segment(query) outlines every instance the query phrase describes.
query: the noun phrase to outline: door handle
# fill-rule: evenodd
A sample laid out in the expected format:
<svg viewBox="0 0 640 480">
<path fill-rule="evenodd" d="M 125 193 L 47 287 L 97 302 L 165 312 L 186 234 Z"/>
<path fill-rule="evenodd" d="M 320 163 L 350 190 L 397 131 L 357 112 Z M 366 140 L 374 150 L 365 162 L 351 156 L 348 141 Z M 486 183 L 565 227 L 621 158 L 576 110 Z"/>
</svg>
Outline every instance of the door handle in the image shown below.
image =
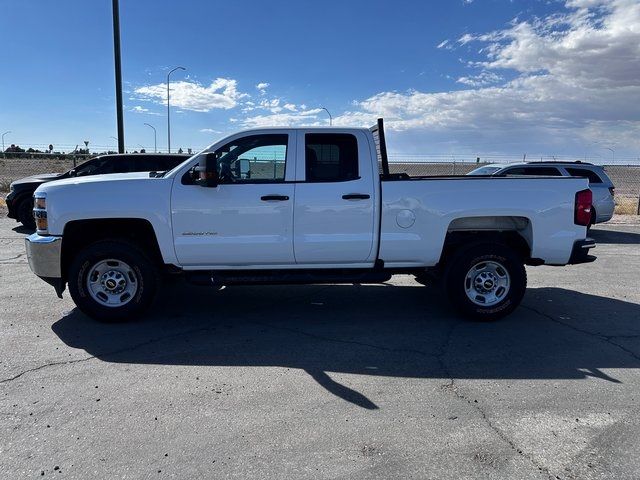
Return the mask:
<svg viewBox="0 0 640 480">
<path fill-rule="evenodd" d="M 343 199 L 348 200 L 360 200 L 369 199 L 371 195 L 367 194 L 359 194 L 353 193 L 355 194 L 346 194 L 342 196 Z"/>
<path fill-rule="evenodd" d="M 279 195 L 266 195 L 261 197 L 262 202 L 263 201 L 285 201 L 289 200 L 289 196 Z"/>
</svg>

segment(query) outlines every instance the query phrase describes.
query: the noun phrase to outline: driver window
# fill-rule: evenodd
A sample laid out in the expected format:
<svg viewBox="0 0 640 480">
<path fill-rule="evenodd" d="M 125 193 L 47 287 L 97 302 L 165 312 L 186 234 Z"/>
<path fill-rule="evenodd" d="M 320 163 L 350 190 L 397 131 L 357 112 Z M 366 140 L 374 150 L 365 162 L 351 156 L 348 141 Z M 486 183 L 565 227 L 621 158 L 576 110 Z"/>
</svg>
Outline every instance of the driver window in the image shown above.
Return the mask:
<svg viewBox="0 0 640 480">
<path fill-rule="evenodd" d="M 253 135 L 240 138 L 229 143 L 215 151 L 220 184 L 241 183 L 268 183 L 283 182 L 285 178 L 285 168 L 288 134 L 266 134 L 264 135 Z"/>
</svg>

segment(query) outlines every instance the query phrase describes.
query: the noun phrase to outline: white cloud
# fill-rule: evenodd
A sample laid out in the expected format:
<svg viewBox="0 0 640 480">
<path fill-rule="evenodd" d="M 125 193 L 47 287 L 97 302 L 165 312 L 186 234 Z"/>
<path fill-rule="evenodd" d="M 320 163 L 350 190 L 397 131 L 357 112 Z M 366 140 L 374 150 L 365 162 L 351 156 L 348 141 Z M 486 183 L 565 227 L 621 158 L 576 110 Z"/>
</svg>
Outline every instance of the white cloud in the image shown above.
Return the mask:
<svg viewBox="0 0 640 480">
<path fill-rule="evenodd" d="M 160 115 L 159 113 L 150 111 L 150 110 L 141 106 L 135 106 L 129 111 L 136 113 L 140 113 L 150 115 Z"/>
<path fill-rule="evenodd" d="M 303 109 L 295 112 L 291 111 L 280 113 L 274 113 L 254 116 L 246 118 L 241 121 L 244 127 L 251 128 L 270 126 L 310 126 L 323 125 L 327 122 L 319 119 L 319 114 L 323 111 L 320 109 Z"/>
<path fill-rule="evenodd" d="M 401 148 L 451 148 L 452 138 L 459 148 L 522 151 L 530 150 L 584 153 L 584 149 L 591 141 L 604 139 L 629 152 L 640 147 L 640 115 L 637 107 L 640 103 L 640 3 L 636 0 L 570 0 L 562 13 L 528 21 L 516 20 L 505 29 L 478 35 L 465 33 L 457 42 L 461 45 L 481 44 L 481 61 L 469 64 L 482 70 L 478 74 L 459 77 L 456 82 L 471 88 L 437 93 L 415 91 L 401 92 L 383 92 L 356 103 L 354 109 L 334 119 L 334 124 L 371 125 L 377 116 L 384 116 L 391 131 L 406 142 Z M 507 73 L 513 79 L 505 82 L 501 77 Z"/>
<path fill-rule="evenodd" d="M 209 128 L 203 128 L 198 131 L 202 133 L 213 134 L 218 134 L 222 133 L 221 131 Z"/>
<path fill-rule="evenodd" d="M 269 111 L 272 113 L 278 113 L 282 111 L 282 107 L 280 105 L 281 100 L 279 98 L 275 98 L 270 100 L 265 99 L 259 102 L 258 107 Z"/>
<path fill-rule="evenodd" d="M 270 83 L 266 82 L 261 82 L 257 84 L 256 83 L 255 88 L 261 93 L 259 94 L 264 95 L 266 94 L 266 90 L 270 85 Z"/>
<path fill-rule="evenodd" d="M 171 82 L 171 105 L 186 110 L 201 112 L 208 112 L 214 109 L 230 109 L 236 107 L 242 98 L 248 97 L 248 94 L 239 92 L 237 88 L 237 80 L 224 78 L 217 78 L 207 87 L 193 81 L 184 81 Z M 166 84 L 160 84 L 141 87 L 134 89 L 139 98 L 166 105 Z"/>
<path fill-rule="evenodd" d="M 459 77 L 456 81 L 458 83 L 474 87 L 484 86 L 497 83 L 503 80 L 503 77 L 493 72 L 483 71 L 476 75 Z"/>
</svg>

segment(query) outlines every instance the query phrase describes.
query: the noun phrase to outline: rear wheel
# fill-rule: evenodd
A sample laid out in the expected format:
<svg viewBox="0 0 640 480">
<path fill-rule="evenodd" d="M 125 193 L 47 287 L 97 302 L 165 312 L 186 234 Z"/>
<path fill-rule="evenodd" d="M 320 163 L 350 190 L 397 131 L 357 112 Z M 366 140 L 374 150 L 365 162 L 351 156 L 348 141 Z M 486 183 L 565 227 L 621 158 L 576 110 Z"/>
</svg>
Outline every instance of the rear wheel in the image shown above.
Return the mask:
<svg viewBox="0 0 640 480">
<path fill-rule="evenodd" d="M 158 287 L 159 275 L 153 263 L 135 244 L 118 240 L 108 240 L 94 243 L 80 251 L 69 268 L 69 291 L 76 305 L 86 314 L 98 320 L 110 322 L 120 322 L 135 318 L 144 312 L 154 298 Z"/>
<path fill-rule="evenodd" d="M 16 211 L 18 220 L 23 224 L 26 228 L 34 230 L 36 227 L 35 221 L 33 215 L 33 198 L 24 198 L 19 204 Z"/>
<path fill-rule="evenodd" d="M 455 253 L 448 263 L 444 280 L 447 294 L 454 307 L 466 316 L 483 321 L 489 321 L 496 320 L 509 314 L 519 305 L 526 290 L 526 273 L 522 258 L 512 249 L 506 245 L 496 244 L 477 244 L 463 249 Z"/>
</svg>

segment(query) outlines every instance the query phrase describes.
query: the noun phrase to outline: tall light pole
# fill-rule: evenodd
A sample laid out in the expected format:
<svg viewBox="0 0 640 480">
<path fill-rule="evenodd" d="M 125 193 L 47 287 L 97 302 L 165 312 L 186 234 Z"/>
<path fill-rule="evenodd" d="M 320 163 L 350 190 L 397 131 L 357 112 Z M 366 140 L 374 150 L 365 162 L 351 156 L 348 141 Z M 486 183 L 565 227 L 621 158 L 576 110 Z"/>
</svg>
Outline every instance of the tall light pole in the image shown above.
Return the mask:
<svg viewBox="0 0 640 480">
<path fill-rule="evenodd" d="M 120 36 L 119 13 L 119 5 L 118 0 L 112 0 L 113 31 L 114 43 L 115 82 L 116 86 L 116 104 L 118 139 L 118 150 L 121 154 L 125 152 L 124 131 L 123 109 L 122 88 L 121 58 L 120 47 Z"/>
<path fill-rule="evenodd" d="M 171 153 L 170 132 L 170 74 L 177 70 L 181 70 L 185 71 L 186 69 L 184 67 L 178 66 L 168 72 L 167 77 L 167 129 L 168 149 L 168 153 Z"/>
<path fill-rule="evenodd" d="M 6 134 L 11 133 L 11 131 L 7 131 L 2 134 L 2 150 L 4 153 L 5 149 L 4 138 Z"/>
<path fill-rule="evenodd" d="M 321 111 L 322 110 L 326 111 L 329 116 L 330 124 L 331 127 L 332 125 L 332 116 L 328 109 L 324 107 L 321 107 Z"/>
<path fill-rule="evenodd" d="M 145 123 L 143 124 L 153 129 L 154 133 L 154 153 L 157 153 L 157 137 L 156 128 L 152 125 L 148 123 Z"/>
<path fill-rule="evenodd" d="M 615 150 L 613 148 L 609 147 L 602 147 L 612 152 L 612 164 L 615 164 Z"/>
</svg>

